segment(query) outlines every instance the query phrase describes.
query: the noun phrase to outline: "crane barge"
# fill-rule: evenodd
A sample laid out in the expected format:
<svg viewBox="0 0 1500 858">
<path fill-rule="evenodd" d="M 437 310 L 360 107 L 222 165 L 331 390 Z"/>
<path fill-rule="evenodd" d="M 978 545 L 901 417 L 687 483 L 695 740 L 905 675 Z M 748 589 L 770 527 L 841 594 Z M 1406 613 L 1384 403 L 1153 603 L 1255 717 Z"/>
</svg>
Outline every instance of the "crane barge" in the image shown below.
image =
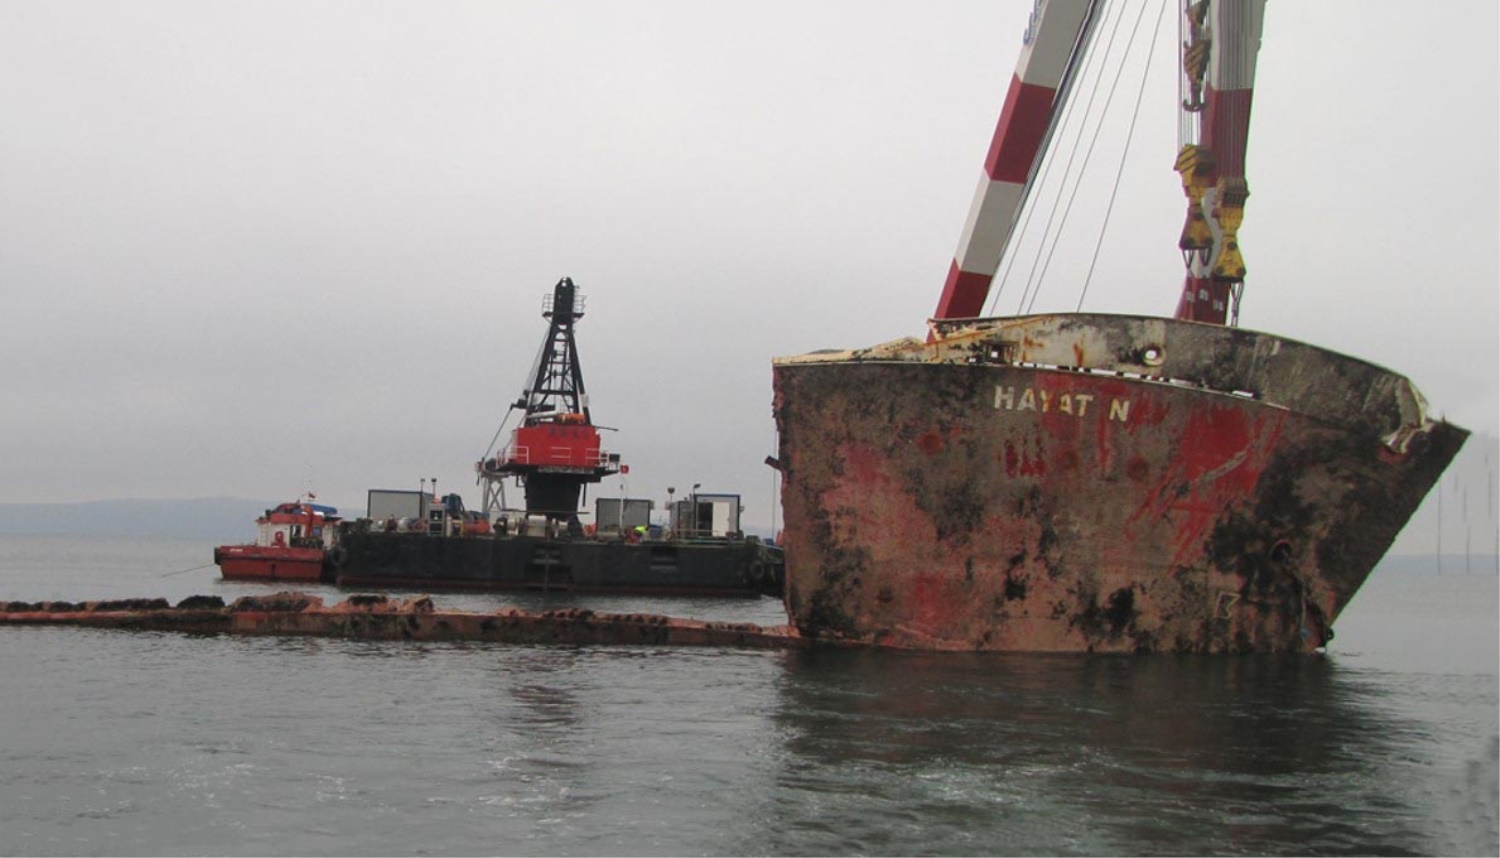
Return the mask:
<svg viewBox="0 0 1500 858">
<path fill-rule="evenodd" d="M 695 493 L 673 505 L 667 529 L 649 527 L 652 502 L 645 499 L 597 498 L 593 523 L 584 527 L 579 508 L 589 486 L 628 469 L 618 454 L 605 451 L 588 403 L 574 331 L 584 314 L 584 297 L 571 279 L 564 276 L 544 299 L 542 315 L 550 324 L 525 388 L 508 410 L 522 415 L 503 449 L 480 459 L 474 466 L 484 494 L 481 510 L 466 510 L 456 493 L 437 498 L 407 491 L 372 490 L 367 517 L 343 525 L 330 576 L 339 586 L 539 590 L 674 595 L 780 595 L 783 563 L 781 548 L 742 533 L 738 495 Z M 524 505 L 514 509 L 506 501 L 506 485 L 521 487 Z"/>
</svg>

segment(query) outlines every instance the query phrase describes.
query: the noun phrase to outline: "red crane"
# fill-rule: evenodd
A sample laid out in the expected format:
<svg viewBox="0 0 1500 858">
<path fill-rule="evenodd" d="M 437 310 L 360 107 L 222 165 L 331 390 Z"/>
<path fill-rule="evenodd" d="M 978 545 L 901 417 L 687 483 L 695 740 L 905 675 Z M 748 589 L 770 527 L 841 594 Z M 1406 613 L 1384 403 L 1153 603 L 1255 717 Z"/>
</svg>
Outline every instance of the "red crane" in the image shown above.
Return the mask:
<svg viewBox="0 0 1500 858">
<path fill-rule="evenodd" d="M 599 430 L 592 422 L 574 336 L 575 325 L 583 316 L 583 298 L 570 278 L 563 277 L 544 301 L 542 316 L 551 322 L 525 389 L 508 411 L 522 411 L 521 423 L 513 430 L 509 443 L 498 455 L 481 460 L 475 467 L 485 485 L 484 509 L 490 515 L 504 512 L 503 482 L 511 478 L 524 487 L 526 515 L 546 516 L 549 520 L 574 521 L 584 487 L 622 469 L 618 455 L 603 452 Z"/>
<path fill-rule="evenodd" d="M 1184 6 L 1183 110 L 1188 116 L 1177 165 L 1190 206 L 1179 244 L 1188 270 L 1175 318 L 1221 324 L 1236 322 L 1246 268 L 1236 238 L 1248 192 L 1244 170 L 1252 87 L 1266 0 L 1189 0 Z M 964 229 L 933 319 L 942 321 L 982 316 L 990 288 L 1032 187 L 1062 106 L 1101 15 L 1102 0 L 1037 0 Z"/>
</svg>

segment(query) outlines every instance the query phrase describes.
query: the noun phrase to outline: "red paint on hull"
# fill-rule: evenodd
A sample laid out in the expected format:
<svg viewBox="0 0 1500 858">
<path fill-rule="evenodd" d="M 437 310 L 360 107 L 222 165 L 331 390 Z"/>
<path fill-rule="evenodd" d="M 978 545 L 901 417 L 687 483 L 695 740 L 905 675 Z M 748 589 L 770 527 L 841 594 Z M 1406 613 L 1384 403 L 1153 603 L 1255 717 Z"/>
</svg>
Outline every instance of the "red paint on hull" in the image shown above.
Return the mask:
<svg viewBox="0 0 1500 858">
<path fill-rule="evenodd" d="M 324 578 L 324 553 L 323 549 L 268 546 L 240 545 L 236 546 L 221 546 L 215 550 L 215 563 L 221 567 L 221 576 L 227 580 L 306 582 L 318 582 Z"/>
<path fill-rule="evenodd" d="M 964 323 L 978 333 L 923 347 L 908 341 L 841 355 L 778 360 L 774 373 L 786 530 L 786 599 L 791 620 L 807 636 L 918 648 L 1047 651 L 1188 652 L 1311 651 L 1327 642 L 1330 627 L 1467 436 L 1462 429 L 1427 420 L 1408 381 L 1364 362 L 1252 332 L 1134 317 L 1062 316 Z"/>
</svg>

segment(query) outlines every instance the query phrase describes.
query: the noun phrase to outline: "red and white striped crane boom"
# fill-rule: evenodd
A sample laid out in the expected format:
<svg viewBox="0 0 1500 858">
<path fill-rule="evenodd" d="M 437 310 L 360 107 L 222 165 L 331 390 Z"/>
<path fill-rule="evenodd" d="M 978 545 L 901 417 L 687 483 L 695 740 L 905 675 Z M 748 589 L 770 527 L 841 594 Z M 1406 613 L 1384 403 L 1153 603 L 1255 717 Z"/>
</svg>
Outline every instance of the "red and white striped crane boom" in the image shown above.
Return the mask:
<svg viewBox="0 0 1500 858">
<path fill-rule="evenodd" d="M 1068 77 L 1079 61 L 1099 0 L 1037 0 L 968 216 L 934 319 L 972 318 L 981 315 L 993 281 L 1045 151 L 1044 146 L 1058 114 Z"/>
<path fill-rule="evenodd" d="M 1222 324 L 1237 316 L 1245 269 L 1237 234 L 1248 192 L 1244 170 L 1252 87 L 1266 0 L 1183 0 L 1184 34 L 1182 72 L 1185 118 L 1177 166 L 1190 207 L 1180 242 L 1188 272 L 1176 313 L 1176 318 Z M 1045 154 L 1045 149 L 1100 14 L 1103 0 L 1036 0 L 1021 52 L 934 318 L 939 321 L 981 316 L 993 282 Z"/>
</svg>

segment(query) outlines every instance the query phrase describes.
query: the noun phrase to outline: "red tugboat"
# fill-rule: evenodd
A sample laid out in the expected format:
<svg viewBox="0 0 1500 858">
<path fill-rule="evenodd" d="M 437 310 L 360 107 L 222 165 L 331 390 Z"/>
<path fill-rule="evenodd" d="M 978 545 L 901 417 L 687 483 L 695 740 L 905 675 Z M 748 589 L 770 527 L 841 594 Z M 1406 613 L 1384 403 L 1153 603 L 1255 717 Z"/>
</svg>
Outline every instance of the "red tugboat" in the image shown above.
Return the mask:
<svg viewBox="0 0 1500 858">
<path fill-rule="evenodd" d="M 214 552 L 214 562 L 221 568 L 221 577 L 226 580 L 318 582 L 329 579 L 327 573 L 340 550 L 335 541 L 339 517 L 334 507 L 312 503 L 311 496 L 306 500 L 283 503 L 267 511 L 257 519 L 257 537 L 254 544 L 218 546 Z"/>
<path fill-rule="evenodd" d="M 1075 313 L 979 319 L 1100 15 L 1095 0 L 1038 0 L 967 222 L 926 341 L 910 338 L 868 348 L 777 359 L 772 369 L 785 516 L 786 604 L 801 634 L 827 640 L 934 649 L 1121 652 L 1311 652 L 1332 639 L 1332 625 L 1464 442 L 1467 431 L 1431 418 L 1411 381 L 1375 365 L 1299 342 L 1236 328 L 1246 266 L 1236 238 L 1248 192 L 1244 175 L 1246 130 L 1265 0 L 1206 0 L 1185 4 L 1182 85 L 1185 133 L 1177 163 L 1190 209 L 1180 243 L 1188 270 L 1174 319 Z"/>
</svg>

